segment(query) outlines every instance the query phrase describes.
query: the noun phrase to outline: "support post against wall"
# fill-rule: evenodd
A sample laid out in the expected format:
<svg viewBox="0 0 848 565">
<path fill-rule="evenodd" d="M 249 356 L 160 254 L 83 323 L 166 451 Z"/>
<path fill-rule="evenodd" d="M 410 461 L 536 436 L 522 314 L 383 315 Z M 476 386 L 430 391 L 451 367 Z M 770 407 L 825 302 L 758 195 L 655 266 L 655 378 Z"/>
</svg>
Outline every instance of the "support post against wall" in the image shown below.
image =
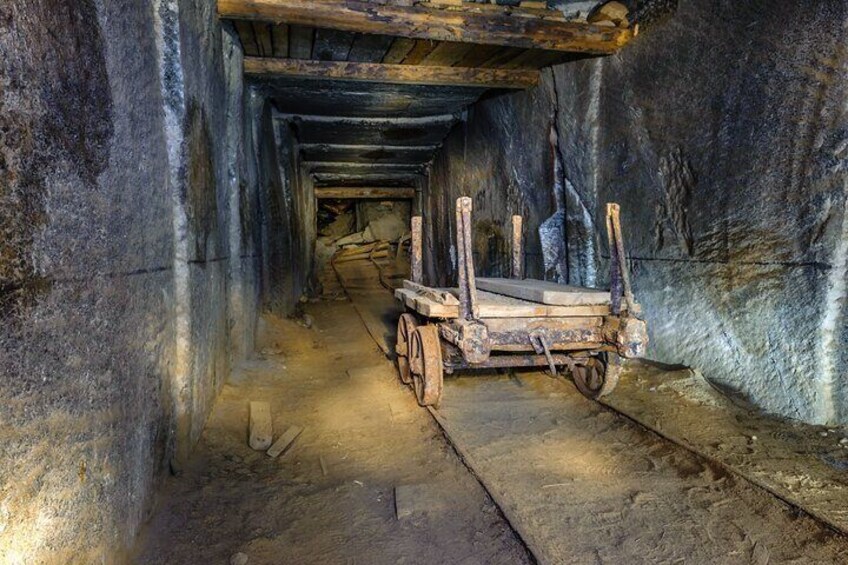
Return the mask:
<svg viewBox="0 0 848 565">
<path fill-rule="evenodd" d="M 422 239 L 422 216 L 413 216 L 411 219 L 411 271 L 412 281 L 418 284 L 423 284 L 422 255 L 423 250 Z"/>
<path fill-rule="evenodd" d="M 479 309 L 477 297 L 476 280 L 473 263 L 471 225 L 472 200 L 468 197 L 460 197 L 456 203 L 456 213 L 457 233 L 456 244 L 457 248 L 458 280 L 460 307 L 460 318 L 466 320 L 478 319 L 479 315 Z"/>
<path fill-rule="evenodd" d="M 512 278 L 520 280 L 524 278 L 523 271 L 523 217 L 519 215 L 512 215 Z"/>
</svg>

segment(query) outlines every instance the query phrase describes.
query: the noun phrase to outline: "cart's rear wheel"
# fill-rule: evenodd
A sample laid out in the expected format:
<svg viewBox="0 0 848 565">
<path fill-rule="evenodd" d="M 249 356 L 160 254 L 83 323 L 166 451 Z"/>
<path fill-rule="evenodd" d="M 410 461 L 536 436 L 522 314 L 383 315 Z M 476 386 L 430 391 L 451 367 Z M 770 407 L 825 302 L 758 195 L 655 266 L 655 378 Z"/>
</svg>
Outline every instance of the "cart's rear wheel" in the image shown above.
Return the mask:
<svg viewBox="0 0 848 565">
<path fill-rule="evenodd" d="M 397 333 L 396 355 L 399 377 L 402 383 L 409 385 L 413 382 L 409 362 L 409 354 L 411 334 L 415 332 L 418 325 L 414 316 L 405 312 L 399 317 Z"/>
<path fill-rule="evenodd" d="M 437 406 L 441 398 L 443 387 L 443 369 L 440 339 L 437 326 L 429 325 L 417 328 L 412 334 L 409 351 L 410 355 L 409 360 L 412 374 L 414 389 L 420 406 Z"/>
<path fill-rule="evenodd" d="M 573 377 L 576 388 L 584 395 L 591 399 L 598 399 L 611 393 L 618 384 L 621 369 L 619 356 L 613 353 L 602 356 L 594 356 L 587 358 L 580 364 L 574 366 Z"/>
</svg>

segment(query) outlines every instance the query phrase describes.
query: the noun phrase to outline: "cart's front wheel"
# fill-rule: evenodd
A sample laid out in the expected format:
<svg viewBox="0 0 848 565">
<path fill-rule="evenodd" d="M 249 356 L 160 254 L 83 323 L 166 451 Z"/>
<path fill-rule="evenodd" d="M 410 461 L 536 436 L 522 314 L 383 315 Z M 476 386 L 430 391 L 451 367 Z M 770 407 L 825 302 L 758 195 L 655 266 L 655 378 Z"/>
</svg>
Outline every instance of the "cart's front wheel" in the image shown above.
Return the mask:
<svg viewBox="0 0 848 565">
<path fill-rule="evenodd" d="M 399 376 L 401 382 L 408 385 L 412 383 L 412 376 L 410 370 L 409 358 L 410 340 L 418 325 L 414 316 L 405 312 L 400 317 L 398 322 L 396 352 L 396 356 Z"/>
<path fill-rule="evenodd" d="M 437 406 L 441 398 L 443 387 L 443 370 L 440 340 L 438 329 L 434 324 L 417 328 L 412 334 L 409 351 L 409 360 L 416 396 L 421 406 Z"/>
<path fill-rule="evenodd" d="M 621 369 L 619 356 L 614 353 L 608 353 L 604 358 L 597 356 L 589 357 L 583 362 L 574 366 L 573 377 L 576 388 L 585 396 L 591 399 L 598 399 L 611 393 L 618 384 Z"/>
</svg>

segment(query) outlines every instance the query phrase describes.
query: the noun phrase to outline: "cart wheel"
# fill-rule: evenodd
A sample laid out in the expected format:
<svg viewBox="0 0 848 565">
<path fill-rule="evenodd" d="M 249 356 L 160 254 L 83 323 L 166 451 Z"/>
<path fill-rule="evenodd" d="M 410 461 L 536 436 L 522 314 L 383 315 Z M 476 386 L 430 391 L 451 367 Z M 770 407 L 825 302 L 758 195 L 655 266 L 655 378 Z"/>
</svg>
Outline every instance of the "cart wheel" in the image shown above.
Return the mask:
<svg viewBox="0 0 848 565">
<path fill-rule="evenodd" d="M 438 329 L 435 325 L 421 326 L 412 334 L 409 351 L 410 355 L 409 362 L 412 369 L 412 375 L 415 393 L 420 406 L 437 406 L 441 398 L 443 387 L 443 369 L 440 339 Z"/>
<path fill-rule="evenodd" d="M 409 364 L 409 346 L 411 334 L 415 331 L 418 325 L 415 317 L 408 313 L 404 313 L 399 317 L 397 333 L 396 355 L 398 371 L 401 382 L 408 385 L 412 383 L 412 377 Z"/>
<path fill-rule="evenodd" d="M 595 356 L 587 358 L 584 364 L 576 365 L 573 371 L 573 377 L 576 388 L 585 396 L 591 399 L 598 399 L 611 393 L 618 384 L 621 370 L 620 359 L 616 353 L 608 353 L 605 359 L 600 356 Z"/>
</svg>

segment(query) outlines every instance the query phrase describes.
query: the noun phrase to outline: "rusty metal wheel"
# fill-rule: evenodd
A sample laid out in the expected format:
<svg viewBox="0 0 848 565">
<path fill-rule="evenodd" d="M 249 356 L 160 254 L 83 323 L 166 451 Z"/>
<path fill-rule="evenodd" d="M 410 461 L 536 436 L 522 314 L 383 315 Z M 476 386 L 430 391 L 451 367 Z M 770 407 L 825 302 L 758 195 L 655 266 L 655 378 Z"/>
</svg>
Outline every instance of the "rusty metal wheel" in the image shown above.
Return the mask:
<svg viewBox="0 0 848 565">
<path fill-rule="evenodd" d="M 409 385 L 413 383 L 409 362 L 409 345 L 412 333 L 414 333 L 418 325 L 417 321 L 413 315 L 405 313 L 400 316 L 398 323 L 396 351 L 396 357 L 399 377 L 402 383 Z"/>
<path fill-rule="evenodd" d="M 618 384 L 621 370 L 620 359 L 614 352 L 605 355 L 588 357 L 579 364 L 575 365 L 573 371 L 573 378 L 576 388 L 585 396 L 591 399 L 598 399 L 611 393 Z"/>
<path fill-rule="evenodd" d="M 412 374 L 414 389 L 420 406 L 437 406 L 441 398 L 443 387 L 443 369 L 440 339 L 437 326 L 433 325 L 419 327 L 412 335 L 409 351 L 409 361 Z"/>
</svg>

